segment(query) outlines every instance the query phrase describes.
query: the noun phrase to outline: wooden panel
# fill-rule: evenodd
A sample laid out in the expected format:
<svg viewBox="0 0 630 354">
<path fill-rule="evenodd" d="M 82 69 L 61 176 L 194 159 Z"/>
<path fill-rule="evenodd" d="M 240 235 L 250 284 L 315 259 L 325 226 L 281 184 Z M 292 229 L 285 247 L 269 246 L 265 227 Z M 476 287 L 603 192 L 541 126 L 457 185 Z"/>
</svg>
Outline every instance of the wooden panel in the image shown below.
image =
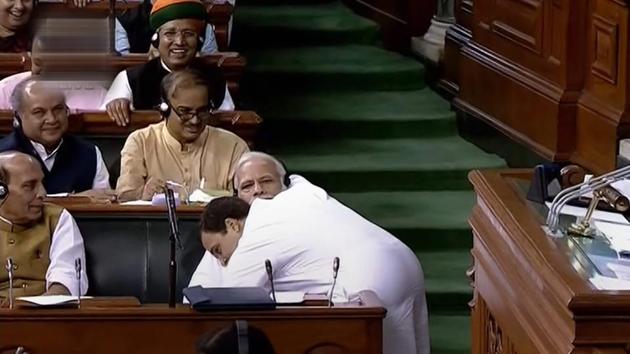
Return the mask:
<svg viewBox="0 0 630 354">
<path fill-rule="evenodd" d="M 593 16 L 591 33 L 593 34 L 593 62 L 591 66 L 591 74 L 604 80 L 613 85 L 617 83 L 618 51 L 618 25 L 598 15 Z"/>
<path fill-rule="evenodd" d="M 532 51 L 537 54 L 542 54 L 542 36 L 543 30 L 542 26 L 543 20 L 543 8 L 540 0 L 494 0 L 494 6 L 496 13 L 490 24 L 490 29 L 495 33 L 505 39 Z"/>
<path fill-rule="evenodd" d="M 375 21 L 380 24 L 386 48 L 405 52 L 409 51 L 411 36 L 422 36 L 428 29 L 432 19 L 437 9 L 437 2 L 425 0 L 342 0 L 345 4 L 359 14 Z"/>
</svg>

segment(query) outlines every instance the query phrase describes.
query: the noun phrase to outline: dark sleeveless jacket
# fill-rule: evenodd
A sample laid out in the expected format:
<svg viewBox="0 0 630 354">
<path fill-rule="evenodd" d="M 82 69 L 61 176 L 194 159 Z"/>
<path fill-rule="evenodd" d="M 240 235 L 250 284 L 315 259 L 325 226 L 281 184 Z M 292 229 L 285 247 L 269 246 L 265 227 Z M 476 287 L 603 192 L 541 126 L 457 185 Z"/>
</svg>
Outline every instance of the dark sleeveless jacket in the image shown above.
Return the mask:
<svg viewBox="0 0 630 354">
<path fill-rule="evenodd" d="M 49 171 L 30 141 L 24 134 L 20 128 L 16 128 L 11 134 L 0 140 L 0 152 L 9 151 L 17 151 L 25 153 L 34 157 L 40 162 L 44 175 L 44 183 L 47 193 L 60 193 L 81 192 L 87 190 L 92 189 L 93 183 L 96 173 L 96 149 L 94 145 L 82 139 L 68 135 L 64 136 L 63 141 L 55 157 L 53 168 Z"/>
<path fill-rule="evenodd" d="M 161 92 L 160 87 L 162 79 L 169 73 L 163 66 L 159 58 L 155 58 L 144 64 L 133 67 L 126 70 L 128 79 L 133 96 L 133 105 L 136 110 L 148 110 L 153 109 L 161 103 Z M 190 67 L 203 72 L 209 85 L 210 98 L 213 102 L 216 109 L 220 106 L 225 96 L 226 83 L 222 73 L 218 67 L 205 65 L 197 59 L 193 59 Z"/>
<path fill-rule="evenodd" d="M 142 4 L 121 14 L 117 18 L 126 32 L 129 42 L 131 53 L 147 53 L 149 49 L 153 32 L 151 29 L 149 20 L 152 7 L 151 0 L 144 0 Z"/>
</svg>

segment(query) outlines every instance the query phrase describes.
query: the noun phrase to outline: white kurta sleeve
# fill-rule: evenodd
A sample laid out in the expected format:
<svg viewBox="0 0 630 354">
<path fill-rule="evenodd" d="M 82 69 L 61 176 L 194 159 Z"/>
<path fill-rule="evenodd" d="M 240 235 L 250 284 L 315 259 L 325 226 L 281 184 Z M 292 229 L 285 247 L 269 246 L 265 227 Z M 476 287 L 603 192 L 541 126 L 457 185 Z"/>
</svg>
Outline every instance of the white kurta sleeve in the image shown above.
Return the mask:
<svg viewBox="0 0 630 354">
<path fill-rule="evenodd" d="M 220 263 L 210 252 L 206 251 L 201 261 L 193 274 L 188 287 L 196 286 L 209 287 L 220 287 L 222 284 L 224 267 Z"/>
<path fill-rule="evenodd" d="M 115 78 L 110 87 L 103 101 L 103 103 L 100 109 L 105 110 L 107 104 L 111 101 L 115 99 L 121 98 L 125 98 L 133 102 L 133 95 L 128 79 L 126 70 L 122 70 Z"/>
<path fill-rule="evenodd" d="M 46 274 L 46 288 L 48 289 L 52 283 L 58 283 L 66 287 L 72 295 L 78 296 L 78 281 L 76 277 L 75 266 L 75 259 L 80 258 L 82 263 L 83 270 L 81 274 L 81 291 L 83 296 L 87 292 L 88 286 L 88 282 L 86 274 L 86 265 L 84 245 L 82 236 L 73 217 L 69 214 L 67 210 L 63 210 L 52 238 L 49 257 L 51 261 Z"/>
<path fill-rule="evenodd" d="M 235 109 L 235 105 L 232 98 L 230 93 L 226 85 L 224 100 L 218 109 L 220 111 L 234 111 Z"/>
<path fill-rule="evenodd" d="M 109 174 L 103 158 L 99 148 L 95 146 L 96 152 L 96 171 L 94 179 L 92 189 L 110 189 L 111 187 L 109 181 Z"/>
</svg>

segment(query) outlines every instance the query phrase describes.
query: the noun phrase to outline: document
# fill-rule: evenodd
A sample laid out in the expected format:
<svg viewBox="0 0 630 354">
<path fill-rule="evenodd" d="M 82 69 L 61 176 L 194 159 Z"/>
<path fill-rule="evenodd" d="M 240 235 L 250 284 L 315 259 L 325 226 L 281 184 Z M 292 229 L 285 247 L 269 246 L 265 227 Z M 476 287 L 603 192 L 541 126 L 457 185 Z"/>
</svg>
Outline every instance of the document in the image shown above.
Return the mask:
<svg viewBox="0 0 630 354">
<path fill-rule="evenodd" d="M 612 222 L 614 223 L 630 225 L 630 223 L 622 214 L 618 213 L 608 212 L 599 210 L 595 210 L 592 215 L 592 219 Z M 579 217 L 584 217 L 586 213 L 587 208 L 565 205 L 561 210 L 561 214 L 567 215 L 571 215 Z M 551 206 L 551 202 L 544 202 L 548 208 Z"/>
<path fill-rule="evenodd" d="M 120 203 L 120 205 L 143 206 L 151 206 L 152 204 L 152 202 L 151 201 L 139 200 L 135 200 L 133 201 L 129 201 Z"/>
<path fill-rule="evenodd" d="M 286 292 L 276 292 L 276 302 L 280 304 L 299 304 L 303 302 L 305 293 L 304 292 L 296 291 L 288 291 Z M 272 296 L 271 293 L 270 296 Z"/>
<path fill-rule="evenodd" d="M 79 301 L 77 296 L 63 295 L 53 295 L 49 296 L 33 296 L 19 297 L 15 300 L 27 302 L 31 304 L 44 307 L 47 306 L 56 306 L 70 304 L 75 304 Z M 93 297 L 87 296 L 82 296 L 81 299 L 88 299 Z"/>
<path fill-rule="evenodd" d="M 599 275 L 595 275 L 594 277 L 590 278 L 590 282 L 599 290 L 630 290 L 630 281 L 621 279 L 603 276 Z"/>
</svg>

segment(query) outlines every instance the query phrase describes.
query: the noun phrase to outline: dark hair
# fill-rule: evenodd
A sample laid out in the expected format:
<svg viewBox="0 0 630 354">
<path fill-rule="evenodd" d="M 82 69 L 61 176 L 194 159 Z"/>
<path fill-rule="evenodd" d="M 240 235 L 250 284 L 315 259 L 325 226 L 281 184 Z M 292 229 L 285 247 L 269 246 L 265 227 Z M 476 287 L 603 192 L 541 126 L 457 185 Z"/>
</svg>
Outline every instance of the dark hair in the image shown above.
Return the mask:
<svg viewBox="0 0 630 354">
<path fill-rule="evenodd" d="M 197 350 L 198 354 L 239 354 L 238 341 L 238 333 L 236 323 L 230 326 L 215 332 L 210 332 L 202 337 L 197 344 Z M 267 336 L 259 329 L 253 326 L 248 326 L 248 332 L 249 354 L 276 354 L 273 346 Z"/>
<path fill-rule="evenodd" d="M 190 68 L 185 68 L 185 69 L 174 71 L 166 75 L 161 82 L 161 93 L 165 101 L 170 101 L 171 98 L 179 89 L 195 87 L 203 87 L 207 89 L 208 93 L 209 105 L 216 109 L 222 102 L 215 102 L 214 98 L 216 95 L 214 86 L 210 84 L 206 76 L 201 71 Z"/>
<path fill-rule="evenodd" d="M 229 218 L 240 220 L 248 216 L 250 205 L 238 197 L 221 197 L 212 200 L 205 208 L 201 217 L 200 226 L 201 231 L 213 232 L 216 233 L 218 232 L 223 233 L 227 231 L 226 229 L 225 220 Z"/>
</svg>

